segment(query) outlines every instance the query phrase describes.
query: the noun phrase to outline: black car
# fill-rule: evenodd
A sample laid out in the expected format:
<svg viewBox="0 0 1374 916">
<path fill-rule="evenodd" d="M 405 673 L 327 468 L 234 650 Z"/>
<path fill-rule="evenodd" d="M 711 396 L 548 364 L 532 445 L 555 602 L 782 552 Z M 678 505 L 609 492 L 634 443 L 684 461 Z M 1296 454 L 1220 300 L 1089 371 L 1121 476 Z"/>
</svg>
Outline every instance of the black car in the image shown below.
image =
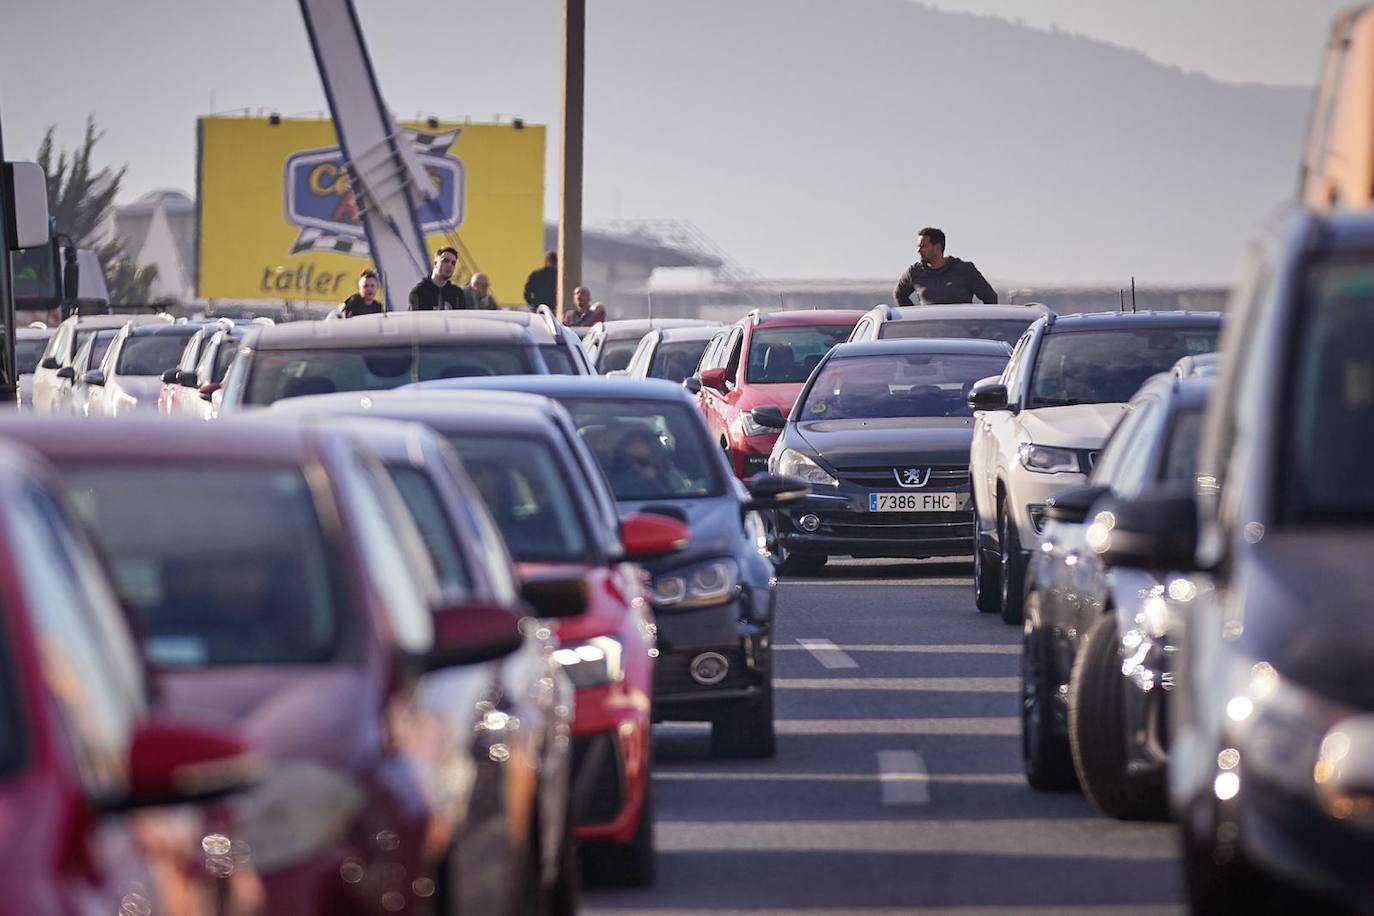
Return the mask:
<svg viewBox="0 0 1374 916">
<path fill-rule="evenodd" d="M 837 345 L 822 359 L 785 420 L 776 407 L 756 407 L 751 415 L 759 425 L 784 429 L 769 459 L 770 472 L 797 477 L 812 485 L 808 498 L 774 514 L 775 561 L 781 573 L 795 574 L 818 570 L 832 556 L 921 558 L 972 554 L 973 538 L 968 475 L 972 412 L 966 399 L 974 381 L 1002 372 L 1011 350 L 1004 342 L 933 339 L 905 339 Z"/>
<path fill-rule="evenodd" d="M 1348 211 L 1323 215 L 1300 213 L 1258 241 L 1228 310 L 1232 316 L 1222 339 L 1223 367 L 1205 418 L 1195 486 L 1118 504 L 1098 546 L 1105 564 L 1184 570 L 1167 595 L 1185 624 L 1170 701 L 1169 799 L 1181 828 L 1188 895 L 1197 912 L 1318 912 L 1334 896 L 1356 911 L 1374 899 L 1374 670 L 1374 476 L 1369 472 L 1374 430 L 1374 213 Z"/>
<path fill-rule="evenodd" d="M 770 757 L 774 752 L 772 669 L 772 632 L 776 590 L 760 511 L 803 497 L 807 487 L 796 480 L 760 474 L 746 487 L 735 478 L 683 387 L 665 381 L 527 376 L 433 382 L 412 386 L 415 390 L 475 387 L 540 394 L 557 400 L 571 413 L 580 435 L 592 450 L 611 485 L 620 513 L 655 512 L 686 522 L 692 539 L 686 550 L 644 565 L 651 577 L 651 600 L 657 621 L 659 658 L 655 672 L 654 711 L 655 720 L 712 721 L 711 752 L 720 757 Z"/>
<path fill-rule="evenodd" d="M 1172 661 L 1175 649 L 1166 599 L 1169 571 L 1132 567 L 1105 568 L 1092 546 L 1101 529 L 1094 521 L 1117 502 L 1193 479 L 1203 411 L 1214 380 L 1202 377 L 1182 379 L 1171 373 L 1154 377 L 1141 388 L 1102 451 L 1086 485 L 1061 492 L 1048 501 L 1043 539 L 1028 565 L 1024 623 L 1022 728 L 1025 771 L 1032 788 L 1046 789 L 1072 786 L 1075 774 L 1086 795 L 1107 815 L 1123 818 L 1161 818 L 1167 811 L 1164 780 L 1167 751 L 1165 700 L 1172 687 Z"/>
</svg>

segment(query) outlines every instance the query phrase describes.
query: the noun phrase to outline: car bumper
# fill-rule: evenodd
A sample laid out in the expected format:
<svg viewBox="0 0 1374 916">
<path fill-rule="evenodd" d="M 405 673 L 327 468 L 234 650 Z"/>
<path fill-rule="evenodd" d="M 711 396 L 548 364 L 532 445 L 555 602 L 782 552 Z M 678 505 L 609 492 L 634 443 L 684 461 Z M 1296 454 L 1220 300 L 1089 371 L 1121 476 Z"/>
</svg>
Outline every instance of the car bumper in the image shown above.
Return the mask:
<svg viewBox="0 0 1374 916">
<path fill-rule="evenodd" d="M 591 687 L 577 691 L 573 734 L 572 771 L 572 803 L 574 835 L 581 842 L 629 843 L 634 838 L 642 811 L 648 777 L 650 713 L 647 699 L 637 703 L 630 701 L 625 691 L 607 687 Z"/>
<path fill-rule="evenodd" d="M 1018 467 L 1010 473 L 1008 483 L 1008 505 L 1012 520 L 1017 526 L 1021 545 L 1026 549 L 1038 543 L 1045 522 L 1043 511 L 1049 498 L 1072 488 L 1086 485 L 1087 475 L 1074 472 L 1044 474 L 1031 471 Z"/>
<path fill-rule="evenodd" d="M 732 442 L 728 451 L 728 456 L 735 474 L 741 479 L 747 479 L 759 473 L 766 473 L 768 469 L 768 460 L 777 439 L 777 434 L 751 437 L 740 441 Z"/>
<path fill-rule="evenodd" d="M 972 555 L 974 540 L 974 517 L 967 488 L 957 491 L 957 512 L 868 512 L 868 491 L 840 494 L 812 494 L 795 507 L 775 513 L 777 536 L 780 544 L 789 552 L 802 555 L 915 558 Z M 799 522 L 807 516 L 815 516 L 815 530 L 805 531 Z"/>
<path fill-rule="evenodd" d="M 730 602 L 712 607 L 686 610 L 655 609 L 659 655 L 655 665 L 653 713 L 654 721 L 699 721 L 715 719 L 722 705 L 748 700 L 766 690 L 771 682 L 771 626 L 773 593 L 770 587 L 745 586 L 741 596 Z M 710 653 L 718 654 L 727 664 L 723 677 L 713 683 L 703 683 L 693 675 L 693 662 Z"/>
</svg>

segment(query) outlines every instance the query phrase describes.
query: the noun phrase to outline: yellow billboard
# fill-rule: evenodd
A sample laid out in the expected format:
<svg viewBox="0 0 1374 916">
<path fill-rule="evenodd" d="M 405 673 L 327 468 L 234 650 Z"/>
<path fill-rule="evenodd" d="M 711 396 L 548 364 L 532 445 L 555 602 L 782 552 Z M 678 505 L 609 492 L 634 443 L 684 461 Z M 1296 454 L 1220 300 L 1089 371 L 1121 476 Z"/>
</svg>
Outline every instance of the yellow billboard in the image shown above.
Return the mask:
<svg viewBox="0 0 1374 916">
<path fill-rule="evenodd" d="M 199 120 L 198 204 L 199 208 L 198 293 L 209 299 L 269 299 L 336 303 L 355 291 L 359 272 L 373 263 L 331 120 L 206 117 Z M 400 124 L 404 140 L 413 143 L 436 190 L 436 205 L 421 217 L 431 257 L 440 247 L 453 246 L 460 251 L 459 283 L 478 270 L 488 274 L 498 303 L 520 305 L 525 277 L 542 262 L 545 127 L 441 122 Z M 413 276 L 386 278 L 385 299 L 403 305 L 410 289 L 428 270 L 427 264 Z"/>
</svg>

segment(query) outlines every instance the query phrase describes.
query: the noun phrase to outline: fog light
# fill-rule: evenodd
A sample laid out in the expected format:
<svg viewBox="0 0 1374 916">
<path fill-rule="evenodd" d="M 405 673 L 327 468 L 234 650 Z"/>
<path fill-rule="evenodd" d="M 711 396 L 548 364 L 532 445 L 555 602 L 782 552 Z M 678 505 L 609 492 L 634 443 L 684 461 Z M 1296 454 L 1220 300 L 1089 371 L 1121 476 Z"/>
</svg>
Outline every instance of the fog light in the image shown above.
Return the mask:
<svg viewBox="0 0 1374 916">
<path fill-rule="evenodd" d="M 690 664 L 690 673 L 693 680 L 704 686 L 713 686 L 722 682 L 725 678 L 729 669 L 729 661 L 722 655 L 715 652 L 706 652 L 695 657 Z"/>
<path fill-rule="evenodd" d="M 820 520 L 818 516 L 814 514 L 805 514 L 799 520 L 799 524 L 802 529 L 808 532 L 814 532 L 820 527 Z"/>
</svg>

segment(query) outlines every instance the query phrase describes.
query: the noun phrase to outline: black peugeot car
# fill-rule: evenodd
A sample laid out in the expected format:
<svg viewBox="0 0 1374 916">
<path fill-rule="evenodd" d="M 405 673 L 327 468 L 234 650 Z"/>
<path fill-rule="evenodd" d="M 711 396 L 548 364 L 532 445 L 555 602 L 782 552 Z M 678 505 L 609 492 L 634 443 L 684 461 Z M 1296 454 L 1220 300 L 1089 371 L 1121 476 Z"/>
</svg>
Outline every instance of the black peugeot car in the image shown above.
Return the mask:
<svg viewBox="0 0 1374 916">
<path fill-rule="evenodd" d="M 773 407 L 758 407 L 751 413 L 758 424 L 783 429 L 768 462 L 770 472 L 801 478 L 812 486 L 810 497 L 775 513 L 775 563 L 784 575 L 816 571 L 832 556 L 915 558 L 972 554 L 973 540 L 968 471 L 973 418 L 966 397 L 975 381 L 1002 372 L 1011 350 L 1004 342 L 976 340 L 896 339 L 837 345 L 822 359 L 786 419 Z"/>
<path fill-rule="evenodd" d="M 691 545 L 668 558 L 643 564 L 651 577 L 651 599 L 656 617 L 659 655 L 654 684 L 654 719 L 712 722 L 711 753 L 719 757 L 770 757 L 774 752 L 771 646 L 776 582 L 768 556 L 764 526 L 759 513 L 802 498 L 808 490 L 800 480 L 760 474 L 746 486 L 735 478 L 722 451 L 715 445 L 691 398 L 682 387 L 665 381 L 549 376 L 509 376 L 420 383 L 413 389 L 476 388 L 526 392 L 554 398 L 567 409 L 610 483 L 621 514 L 655 512 L 687 523 Z"/>
</svg>

